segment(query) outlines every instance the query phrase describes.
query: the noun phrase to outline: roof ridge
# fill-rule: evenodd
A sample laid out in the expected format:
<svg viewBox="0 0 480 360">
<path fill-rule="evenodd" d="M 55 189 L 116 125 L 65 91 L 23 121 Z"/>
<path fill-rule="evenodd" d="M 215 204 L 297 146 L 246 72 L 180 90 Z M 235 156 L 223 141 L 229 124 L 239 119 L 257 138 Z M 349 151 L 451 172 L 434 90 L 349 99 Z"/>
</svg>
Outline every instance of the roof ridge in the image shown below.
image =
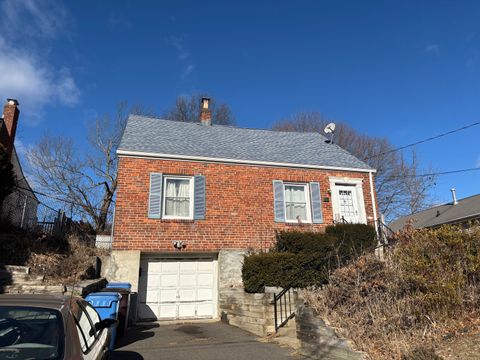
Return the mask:
<svg viewBox="0 0 480 360">
<path fill-rule="evenodd" d="M 460 202 L 462 202 L 465 200 L 475 197 L 480 196 L 480 194 L 474 194 L 461 199 L 457 199 L 458 203 L 454 205 L 453 202 L 448 202 L 432 206 L 427 208 L 408 215 L 405 215 L 398 218 L 395 221 L 413 216 L 433 210 L 437 208 L 438 208 L 449 205 L 453 206 L 458 206 Z"/>
<path fill-rule="evenodd" d="M 291 131 L 268 129 L 262 128 L 242 127 L 233 125 L 217 124 L 212 124 L 211 127 L 219 127 L 237 129 L 243 130 L 262 131 L 275 133 L 298 134 L 319 136 L 326 140 L 325 136 L 318 132 L 305 132 Z M 129 118 L 134 117 L 148 119 L 152 119 L 177 123 L 196 125 L 201 125 L 201 122 L 192 122 L 180 121 L 171 119 L 167 119 L 154 116 L 141 115 L 135 114 L 129 114 Z M 336 144 L 332 144 L 335 145 L 339 146 Z"/>
</svg>

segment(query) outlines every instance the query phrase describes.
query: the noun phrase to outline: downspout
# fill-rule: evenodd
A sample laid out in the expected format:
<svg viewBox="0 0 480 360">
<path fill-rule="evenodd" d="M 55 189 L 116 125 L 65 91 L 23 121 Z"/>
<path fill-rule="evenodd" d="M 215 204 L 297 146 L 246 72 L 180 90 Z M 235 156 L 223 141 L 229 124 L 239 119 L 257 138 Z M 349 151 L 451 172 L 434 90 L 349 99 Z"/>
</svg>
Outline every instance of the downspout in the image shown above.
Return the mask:
<svg viewBox="0 0 480 360">
<path fill-rule="evenodd" d="M 372 172 L 369 172 L 369 177 L 370 187 L 371 197 L 373 212 L 373 217 L 375 225 L 375 230 L 377 234 L 377 237 L 379 234 L 378 229 L 377 212 L 375 199 L 373 183 L 373 179 Z"/>
</svg>

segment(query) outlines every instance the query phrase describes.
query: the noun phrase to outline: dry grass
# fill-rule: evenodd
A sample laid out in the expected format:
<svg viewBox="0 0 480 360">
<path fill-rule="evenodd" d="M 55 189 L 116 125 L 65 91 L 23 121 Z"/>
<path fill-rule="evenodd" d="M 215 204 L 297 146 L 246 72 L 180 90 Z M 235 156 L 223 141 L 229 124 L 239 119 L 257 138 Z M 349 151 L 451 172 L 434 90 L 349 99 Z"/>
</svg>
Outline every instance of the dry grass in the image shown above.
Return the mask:
<svg viewBox="0 0 480 360">
<path fill-rule="evenodd" d="M 13 234 L 0 234 L 0 264 L 17 265 L 30 266 L 32 274 L 38 274 L 45 275 L 46 282 L 53 283 L 72 283 L 74 279 L 78 280 L 91 278 L 94 274 L 93 263 L 93 257 L 103 255 L 105 251 L 98 249 L 93 246 L 84 238 L 75 235 L 71 235 L 66 238 L 60 238 L 42 234 L 34 234 L 20 231 Z"/>
<path fill-rule="evenodd" d="M 380 261 L 372 255 L 362 257 L 348 266 L 338 269 L 330 276 L 329 284 L 320 289 L 303 291 L 303 295 L 307 302 L 337 330 L 339 334 L 351 340 L 357 349 L 366 352 L 372 359 L 439 360 L 433 349 L 439 347 L 446 340 L 465 333 L 476 334 L 480 331 L 480 327 L 478 307 L 480 303 L 480 231 L 466 233 L 455 227 L 445 227 L 437 230 L 408 230 L 402 234 L 396 247 L 387 257 L 385 261 Z"/>
</svg>

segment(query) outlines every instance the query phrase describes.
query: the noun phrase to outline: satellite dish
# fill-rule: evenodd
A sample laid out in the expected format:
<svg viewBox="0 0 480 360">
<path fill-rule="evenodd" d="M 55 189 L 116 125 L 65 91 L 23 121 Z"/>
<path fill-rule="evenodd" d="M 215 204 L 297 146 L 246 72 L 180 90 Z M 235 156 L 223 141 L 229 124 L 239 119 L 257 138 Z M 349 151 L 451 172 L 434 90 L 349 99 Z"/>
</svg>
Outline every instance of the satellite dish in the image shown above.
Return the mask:
<svg viewBox="0 0 480 360">
<path fill-rule="evenodd" d="M 328 143 L 333 143 L 334 132 L 336 127 L 335 123 L 330 123 L 324 128 L 324 132 L 327 134 L 330 134 L 330 138 L 325 141 Z"/>
<path fill-rule="evenodd" d="M 334 124 L 336 123 L 330 123 L 324 128 L 324 132 L 327 134 L 334 133 L 336 125 Z"/>
</svg>

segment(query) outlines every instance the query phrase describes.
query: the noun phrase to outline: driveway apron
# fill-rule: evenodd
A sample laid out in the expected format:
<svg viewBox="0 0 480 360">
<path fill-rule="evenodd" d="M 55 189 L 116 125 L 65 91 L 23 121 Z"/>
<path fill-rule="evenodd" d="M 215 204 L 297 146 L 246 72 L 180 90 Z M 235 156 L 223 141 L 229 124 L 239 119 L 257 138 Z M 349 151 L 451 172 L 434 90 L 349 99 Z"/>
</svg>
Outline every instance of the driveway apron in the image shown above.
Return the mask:
<svg viewBox="0 0 480 360">
<path fill-rule="evenodd" d="M 268 342 L 263 341 L 259 338 L 238 328 L 219 322 L 213 323 L 198 323 L 167 325 L 160 323 L 145 323 L 129 329 L 126 336 L 118 340 L 116 349 L 112 354 L 112 360 L 121 360 L 126 359 L 139 360 L 143 359 L 148 360 L 160 359 L 165 360 L 171 359 L 180 360 L 206 360 L 227 359 L 231 360 L 292 359 L 303 359 L 303 357 L 294 354 L 292 349 Z"/>
</svg>

